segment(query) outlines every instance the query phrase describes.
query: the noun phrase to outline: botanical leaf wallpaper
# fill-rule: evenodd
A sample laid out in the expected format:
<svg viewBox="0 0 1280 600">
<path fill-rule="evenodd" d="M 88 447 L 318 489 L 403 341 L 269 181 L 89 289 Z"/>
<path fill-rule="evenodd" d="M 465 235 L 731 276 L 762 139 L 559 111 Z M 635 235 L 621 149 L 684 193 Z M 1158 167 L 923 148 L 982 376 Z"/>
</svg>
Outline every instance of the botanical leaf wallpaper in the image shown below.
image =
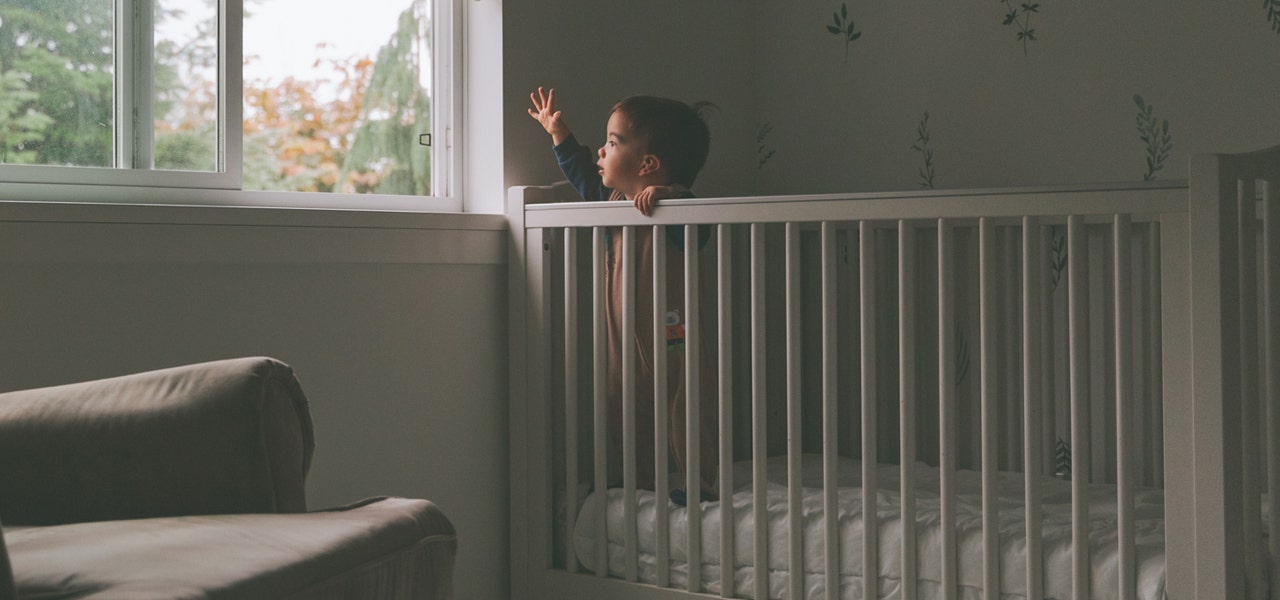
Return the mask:
<svg viewBox="0 0 1280 600">
<path fill-rule="evenodd" d="M 962 188 L 1185 179 L 1187 158 L 1193 153 L 1253 150 L 1280 143 L 1280 113 L 1271 109 L 1280 87 L 1280 0 L 1207 4 L 1178 0 L 1160 10 L 1114 3 L 1089 5 L 1056 0 L 940 3 L 905 1 L 786 2 L 759 0 L 753 34 L 755 63 L 757 122 L 769 122 L 769 161 L 757 161 L 756 194 Z M 844 43 L 843 54 L 830 51 L 831 37 Z M 799 20 L 810 22 L 800 36 Z"/>
<path fill-rule="evenodd" d="M 1155 172 L 1162 169 L 1172 147 L 1171 135 L 1169 131 L 1169 123 L 1166 119 L 1158 123 L 1153 114 L 1153 107 L 1146 105 L 1141 95 L 1135 95 L 1133 99 L 1138 108 L 1137 125 L 1141 140 L 1146 145 L 1147 153 L 1146 160 L 1147 170 L 1144 176 L 1144 180 L 1149 181 L 1155 179 Z"/>
<path fill-rule="evenodd" d="M 1002 0 L 1002 4 L 1006 10 L 1003 25 L 1008 26 L 1016 26 L 1016 38 L 1021 43 L 1024 54 L 1028 53 L 1028 44 L 1036 40 L 1036 32 L 1031 23 L 1032 14 L 1037 13 L 1040 5 L 1036 3 L 1022 3 L 1016 6 L 1007 0 Z"/>
<path fill-rule="evenodd" d="M 845 62 L 848 61 L 849 44 L 861 37 L 861 32 L 855 30 L 856 26 L 854 21 L 849 18 L 847 3 L 842 3 L 839 11 L 833 14 L 833 18 L 834 24 L 827 26 L 827 30 L 831 33 L 843 38 L 845 51 Z"/>
<path fill-rule="evenodd" d="M 588 0 L 565 0 L 533 7 L 514 2 L 506 6 L 504 93 L 509 105 L 505 121 L 507 185 L 552 182 L 560 177 L 540 129 L 524 120 L 529 90 L 552 85 L 581 142 L 598 145 L 611 105 L 627 95 L 648 94 L 715 103 L 720 109 L 710 117 L 713 150 L 694 188 L 700 196 L 871 192 L 1185 180 L 1190 155 L 1248 151 L 1280 144 L 1280 0 L 1256 0 L 1081 3 L 1062 0 L 651 0 L 641 3 L 601 3 Z"/>
</svg>

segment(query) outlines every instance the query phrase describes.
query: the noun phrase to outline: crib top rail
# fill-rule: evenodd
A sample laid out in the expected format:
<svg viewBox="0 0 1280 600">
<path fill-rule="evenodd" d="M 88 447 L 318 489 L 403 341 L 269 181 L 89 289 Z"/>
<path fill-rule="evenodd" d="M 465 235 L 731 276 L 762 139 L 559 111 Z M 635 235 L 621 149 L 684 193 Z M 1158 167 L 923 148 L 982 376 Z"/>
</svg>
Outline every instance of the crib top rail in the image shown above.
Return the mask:
<svg viewBox="0 0 1280 600">
<path fill-rule="evenodd" d="M 566 185 L 516 187 L 511 190 L 509 209 L 513 215 L 522 210 L 526 229 L 565 227 L 785 222 L 959 219 L 983 217 L 1006 218 L 1029 216 L 1050 218 L 1071 215 L 1102 215 L 1129 214 L 1140 220 L 1142 216 L 1187 212 L 1186 181 L 1168 181 L 1090 185 L 960 190 L 935 190 L 754 197 L 699 198 L 661 201 L 651 217 L 642 216 L 627 202 L 577 202 L 576 191 Z"/>
</svg>

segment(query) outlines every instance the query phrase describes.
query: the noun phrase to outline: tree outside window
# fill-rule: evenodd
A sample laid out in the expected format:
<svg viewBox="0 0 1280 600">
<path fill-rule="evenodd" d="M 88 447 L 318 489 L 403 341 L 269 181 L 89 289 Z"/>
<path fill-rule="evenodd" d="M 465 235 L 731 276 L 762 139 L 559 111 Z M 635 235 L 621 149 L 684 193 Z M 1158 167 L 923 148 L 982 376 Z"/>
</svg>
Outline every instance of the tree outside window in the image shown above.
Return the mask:
<svg viewBox="0 0 1280 600">
<path fill-rule="evenodd" d="M 432 0 L 396 0 L 398 16 L 377 22 L 360 19 L 368 7 L 342 0 L 245 0 L 245 22 L 280 13 L 280 8 L 324 15 L 349 27 L 380 29 L 381 46 L 352 50 L 335 41 L 312 41 L 314 59 L 310 69 L 254 75 L 272 40 L 244 39 L 242 190 L 256 190 L 431 195 L 431 148 L 420 144 L 420 134 L 431 132 Z M 118 100 L 114 0 L 7 0 L 0 9 L 0 164 L 119 167 L 113 103 Z M 153 0 L 154 51 L 151 78 L 151 159 L 156 170 L 215 171 L 218 159 L 217 0 Z M 290 42 L 307 38 L 305 24 L 292 21 L 270 25 Z"/>
</svg>

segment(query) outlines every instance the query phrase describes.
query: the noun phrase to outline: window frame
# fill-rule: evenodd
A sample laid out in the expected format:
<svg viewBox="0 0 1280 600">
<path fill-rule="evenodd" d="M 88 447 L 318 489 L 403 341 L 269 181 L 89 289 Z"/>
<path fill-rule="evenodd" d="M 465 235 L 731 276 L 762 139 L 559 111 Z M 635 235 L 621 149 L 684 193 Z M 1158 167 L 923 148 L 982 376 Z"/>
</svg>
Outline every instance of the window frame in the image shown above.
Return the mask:
<svg viewBox="0 0 1280 600">
<path fill-rule="evenodd" d="M 243 0 L 218 0 L 218 147 L 216 172 L 204 172 L 151 169 L 151 143 L 138 143 L 153 138 L 152 91 L 152 67 L 154 51 L 153 0 L 112 0 L 116 6 L 115 41 L 115 90 L 112 110 L 116 126 L 113 160 L 130 168 L 0 164 L 0 201 L 243 206 L 431 212 L 461 212 L 461 172 L 457 105 L 463 83 L 461 63 L 462 19 L 461 0 L 432 0 L 432 123 L 431 128 L 432 196 L 243 190 Z"/>
</svg>

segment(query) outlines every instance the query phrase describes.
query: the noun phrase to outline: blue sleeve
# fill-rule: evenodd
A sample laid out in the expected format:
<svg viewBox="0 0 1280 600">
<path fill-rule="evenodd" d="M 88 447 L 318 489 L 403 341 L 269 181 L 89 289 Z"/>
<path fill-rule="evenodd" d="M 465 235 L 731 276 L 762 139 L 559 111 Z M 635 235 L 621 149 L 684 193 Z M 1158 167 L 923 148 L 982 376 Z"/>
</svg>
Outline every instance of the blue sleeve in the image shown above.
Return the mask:
<svg viewBox="0 0 1280 600">
<path fill-rule="evenodd" d="M 591 150 L 577 141 L 572 134 L 559 145 L 552 147 L 560 168 L 568 180 L 578 192 L 585 201 L 605 201 L 609 199 L 613 189 L 604 186 Z"/>
</svg>

